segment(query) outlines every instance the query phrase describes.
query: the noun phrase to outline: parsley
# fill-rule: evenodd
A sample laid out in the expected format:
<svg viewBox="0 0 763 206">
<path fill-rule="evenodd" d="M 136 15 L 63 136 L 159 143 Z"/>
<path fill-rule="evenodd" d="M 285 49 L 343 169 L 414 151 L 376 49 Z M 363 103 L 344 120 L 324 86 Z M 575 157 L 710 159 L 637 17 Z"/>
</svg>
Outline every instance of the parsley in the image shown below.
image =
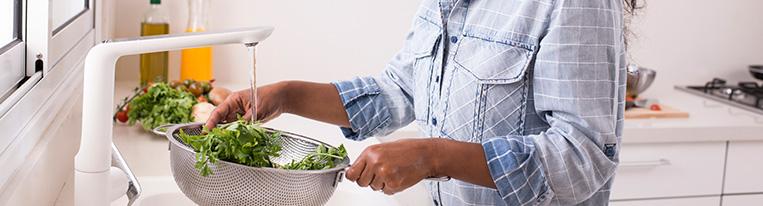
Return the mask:
<svg viewBox="0 0 763 206">
<path fill-rule="evenodd" d="M 271 158 L 280 156 L 281 148 L 280 133 L 268 132 L 258 124 L 252 124 L 246 123 L 243 119 L 226 125 L 221 125 L 209 131 L 205 128 L 206 134 L 200 135 L 189 135 L 181 131 L 179 135 L 181 140 L 192 148 L 197 152 L 195 166 L 202 176 L 207 176 L 212 174 L 209 164 L 213 164 L 220 160 L 241 164 L 254 167 L 266 167 L 297 170 L 313 170 L 326 169 L 335 167 L 336 163 L 346 158 L 347 153 L 343 145 L 338 148 L 329 148 L 323 145 L 318 146 L 315 153 L 309 154 L 299 162 L 293 161 L 291 163 L 281 166 L 271 161 Z"/>
<path fill-rule="evenodd" d="M 336 163 L 344 159 L 348 155 L 345 148 L 342 144 L 337 148 L 328 148 L 321 144 L 317 147 L 315 152 L 308 155 L 298 162 L 294 161 L 283 166 L 281 168 L 285 169 L 296 170 L 314 170 L 329 169 L 335 167 Z"/>
<path fill-rule="evenodd" d="M 161 125 L 168 124 L 185 123 L 193 121 L 192 112 L 193 105 L 196 104 L 196 99 L 191 93 L 180 90 L 174 89 L 165 83 L 158 83 L 151 87 L 144 93 L 137 96 L 130 101 L 128 115 L 130 125 L 134 125 L 138 121 L 145 130 L 149 131 Z"/>
</svg>

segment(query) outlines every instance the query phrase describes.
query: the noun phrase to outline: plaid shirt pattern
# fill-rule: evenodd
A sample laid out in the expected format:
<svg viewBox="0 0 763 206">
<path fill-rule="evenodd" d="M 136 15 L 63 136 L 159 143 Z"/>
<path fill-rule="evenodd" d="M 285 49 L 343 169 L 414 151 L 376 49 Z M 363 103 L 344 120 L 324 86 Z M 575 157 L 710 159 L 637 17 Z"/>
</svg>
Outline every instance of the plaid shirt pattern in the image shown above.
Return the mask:
<svg viewBox="0 0 763 206">
<path fill-rule="evenodd" d="M 388 64 L 381 75 L 334 82 L 349 116 L 351 128 L 341 128 L 347 138 L 359 140 L 369 137 L 386 135 L 412 122 L 418 123 L 422 135 L 482 144 L 490 172 L 498 189 L 487 188 L 457 180 L 445 182 L 426 182 L 436 205 L 606 205 L 618 158 L 619 143 L 622 135 L 625 88 L 625 67 L 622 12 L 622 1 L 615 0 L 423 0 L 403 47 Z"/>
</svg>

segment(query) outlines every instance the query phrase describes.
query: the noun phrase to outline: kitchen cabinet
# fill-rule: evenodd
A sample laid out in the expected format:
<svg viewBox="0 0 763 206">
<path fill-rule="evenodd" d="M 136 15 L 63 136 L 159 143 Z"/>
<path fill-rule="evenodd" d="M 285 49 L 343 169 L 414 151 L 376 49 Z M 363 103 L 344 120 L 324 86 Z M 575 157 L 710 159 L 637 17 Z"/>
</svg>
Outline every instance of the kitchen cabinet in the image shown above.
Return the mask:
<svg viewBox="0 0 763 206">
<path fill-rule="evenodd" d="M 697 196 L 706 195 L 716 195 L 720 196 L 722 187 L 726 142 L 677 143 L 624 144 L 621 149 L 620 162 L 614 182 L 611 198 L 613 200 Z"/>
<path fill-rule="evenodd" d="M 622 201 L 616 201 L 610 202 L 610 206 L 665 206 L 718 206 L 720 202 L 720 195 L 715 197 L 708 197 L 686 198 L 660 199 L 644 200 Z"/>
<path fill-rule="evenodd" d="M 724 195 L 722 198 L 722 206 L 742 206 L 759 205 L 763 204 L 763 194 L 759 194 L 755 195 Z"/>
<path fill-rule="evenodd" d="M 638 205 L 709 205 L 736 206 L 763 205 L 763 163 L 757 159 L 763 156 L 763 141 L 741 141 L 688 142 L 624 144 L 620 153 L 621 162 L 617 171 L 611 197 L 611 205 L 619 206 Z"/>
<path fill-rule="evenodd" d="M 728 194 L 741 193 L 763 193 L 763 163 L 760 159 L 763 155 L 763 141 L 733 141 L 729 143 L 726 167 L 726 179 L 724 187 L 724 193 Z"/>
</svg>

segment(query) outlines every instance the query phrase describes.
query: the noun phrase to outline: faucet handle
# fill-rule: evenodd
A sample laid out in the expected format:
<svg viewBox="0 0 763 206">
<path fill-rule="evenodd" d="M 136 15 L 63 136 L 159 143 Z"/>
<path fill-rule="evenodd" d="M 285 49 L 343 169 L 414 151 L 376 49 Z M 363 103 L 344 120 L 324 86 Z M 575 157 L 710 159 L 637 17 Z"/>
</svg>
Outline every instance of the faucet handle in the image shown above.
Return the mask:
<svg viewBox="0 0 763 206">
<path fill-rule="evenodd" d="M 112 166 L 121 169 L 125 173 L 128 178 L 128 187 L 126 193 L 128 200 L 128 206 L 130 206 L 137 200 L 141 193 L 142 189 L 136 177 L 131 170 L 116 146 L 112 143 Z"/>
</svg>

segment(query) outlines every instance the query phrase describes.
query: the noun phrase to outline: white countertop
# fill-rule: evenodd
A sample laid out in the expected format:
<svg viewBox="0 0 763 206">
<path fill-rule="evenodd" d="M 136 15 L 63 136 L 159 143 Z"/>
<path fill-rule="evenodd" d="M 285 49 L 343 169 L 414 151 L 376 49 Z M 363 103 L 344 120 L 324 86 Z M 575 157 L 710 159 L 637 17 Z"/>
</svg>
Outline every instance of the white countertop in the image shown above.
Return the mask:
<svg viewBox="0 0 763 206">
<path fill-rule="evenodd" d="M 625 123 L 623 143 L 676 142 L 717 141 L 763 141 L 763 115 L 761 115 L 728 105 L 720 102 L 681 91 L 673 90 L 669 98 L 660 99 L 661 103 L 689 113 L 689 118 L 683 119 L 626 119 Z"/>
</svg>

